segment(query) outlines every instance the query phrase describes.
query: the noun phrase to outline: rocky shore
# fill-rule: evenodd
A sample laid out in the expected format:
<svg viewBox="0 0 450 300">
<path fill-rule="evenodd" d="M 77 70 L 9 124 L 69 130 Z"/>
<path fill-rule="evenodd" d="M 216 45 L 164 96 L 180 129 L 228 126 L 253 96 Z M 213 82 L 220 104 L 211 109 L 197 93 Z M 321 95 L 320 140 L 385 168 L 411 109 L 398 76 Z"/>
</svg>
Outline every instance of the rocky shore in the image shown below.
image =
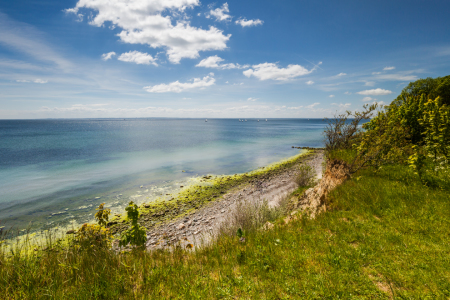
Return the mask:
<svg viewBox="0 0 450 300">
<path fill-rule="evenodd" d="M 271 176 L 263 176 L 232 189 L 208 204 L 200 208 L 186 214 L 181 218 L 177 218 L 171 221 L 163 222 L 147 231 L 147 247 L 151 250 L 159 249 L 178 245 L 182 247 L 197 247 L 208 243 L 217 235 L 219 229 L 227 219 L 228 215 L 233 212 L 239 202 L 244 201 L 251 202 L 267 200 L 270 206 L 277 206 L 282 200 L 290 195 L 297 187 L 295 180 L 298 174 L 298 169 L 301 164 L 309 165 L 314 171 L 318 179 L 322 177 L 323 159 L 323 151 L 317 150 L 311 154 L 299 160 L 294 164 Z"/>
</svg>

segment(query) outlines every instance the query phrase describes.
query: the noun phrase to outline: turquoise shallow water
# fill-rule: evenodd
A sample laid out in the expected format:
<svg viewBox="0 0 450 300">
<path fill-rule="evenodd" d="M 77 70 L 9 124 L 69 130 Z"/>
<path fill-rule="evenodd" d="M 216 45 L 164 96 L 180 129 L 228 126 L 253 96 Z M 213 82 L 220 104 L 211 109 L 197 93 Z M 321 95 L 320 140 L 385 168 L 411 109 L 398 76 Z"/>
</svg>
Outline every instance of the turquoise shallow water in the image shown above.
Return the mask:
<svg viewBox="0 0 450 300">
<path fill-rule="evenodd" d="M 177 190 L 179 186 L 188 184 L 193 177 L 208 174 L 222 175 L 246 172 L 297 154 L 298 150 L 290 147 L 297 146 L 323 147 L 322 133 L 326 123 L 318 119 L 270 119 L 266 120 L 248 119 L 246 123 L 235 119 L 194 119 L 72 119 L 68 120 L 0 120 L 0 225 L 20 229 L 29 226 L 35 229 L 64 224 L 74 221 L 81 223 L 91 219 L 98 204 L 104 201 L 118 213 L 130 199 L 136 202 L 144 202 Z"/>
</svg>

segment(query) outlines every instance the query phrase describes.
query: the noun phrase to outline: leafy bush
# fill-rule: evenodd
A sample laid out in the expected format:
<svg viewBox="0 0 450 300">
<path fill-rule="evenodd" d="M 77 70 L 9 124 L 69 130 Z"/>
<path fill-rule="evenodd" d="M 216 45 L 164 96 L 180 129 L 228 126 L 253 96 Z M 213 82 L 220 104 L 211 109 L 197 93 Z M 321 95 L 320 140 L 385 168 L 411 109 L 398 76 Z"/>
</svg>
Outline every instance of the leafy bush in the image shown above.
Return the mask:
<svg viewBox="0 0 450 300">
<path fill-rule="evenodd" d="M 74 239 L 72 241 L 73 245 L 74 245 L 81 250 L 102 248 L 106 249 L 110 248 L 112 240 L 112 235 L 108 229 L 96 224 L 89 224 L 85 223 L 76 231 Z"/>
<path fill-rule="evenodd" d="M 138 224 L 139 214 L 138 206 L 131 201 L 126 209 L 128 219 L 131 220 L 131 227 L 127 230 L 123 232 L 119 245 L 122 246 L 132 245 L 133 246 L 143 246 L 146 241 L 146 229 Z"/>
<path fill-rule="evenodd" d="M 95 218 L 98 222 L 98 225 L 105 227 L 106 227 L 107 223 L 109 219 L 109 216 L 111 212 L 111 210 L 107 208 L 104 208 L 104 204 L 106 203 L 101 203 L 97 209 L 99 211 L 95 214 Z"/>
<path fill-rule="evenodd" d="M 450 105 L 450 75 L 443 77 L 419 79 L 419 80 L 409 83 L 408 86 L 403 89 L 401 94 L 394 100 L 400 102 L 405 99 L 419 97 L 423 95 L 428 99 L 434 99 L 440 96 L 443 104 Z"/>
</svg>

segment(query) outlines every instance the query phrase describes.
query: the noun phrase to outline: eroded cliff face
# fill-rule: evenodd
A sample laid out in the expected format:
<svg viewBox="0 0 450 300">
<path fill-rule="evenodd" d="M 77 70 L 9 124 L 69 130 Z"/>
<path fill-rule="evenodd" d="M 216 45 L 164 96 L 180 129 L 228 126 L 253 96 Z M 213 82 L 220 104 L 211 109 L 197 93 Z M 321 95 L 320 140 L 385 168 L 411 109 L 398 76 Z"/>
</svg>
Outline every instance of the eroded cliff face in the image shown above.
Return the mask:
<svg viewBox="0 0 450 300">
<path fill-rule="evenodd" d="M 326 197 L 334 188 L 342 183 L 349 178 L 349 167 L 345 162 L 338 160 L 328 160 L 325 173 L 318 185 L 305 191 L 306 192 L 295 201 L 293 201 L 293 213 L 302 212 L 309 214 L 311 218 L 315 218 L 320 212 L 326 211 Z"/>
</svg>

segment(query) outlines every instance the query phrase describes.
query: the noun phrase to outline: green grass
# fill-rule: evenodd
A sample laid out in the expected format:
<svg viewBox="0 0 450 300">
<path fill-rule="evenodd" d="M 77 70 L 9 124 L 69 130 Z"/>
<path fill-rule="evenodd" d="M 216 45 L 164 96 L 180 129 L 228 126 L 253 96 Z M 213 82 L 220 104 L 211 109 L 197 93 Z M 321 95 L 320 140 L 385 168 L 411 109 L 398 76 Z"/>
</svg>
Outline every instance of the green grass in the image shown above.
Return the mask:
<svg viewBox="0 0 450 300">
<path fill-rule="evenodd" d="M 377 171 L 367 170 L 361 172 L 332 192 L 328 200 L 330 210 L 313 220 L 302 218 L 282 226 L 282 219 L 272 231 L 249 231 L 243 244 L 237 236 L 223 236 L 212 246 L 190 252 L 175 248 L 172 252 L 159 251 L 152 253 L 136 251 L 117 255 L 103 248 L 79 252 L 72 249 L 54 247 L 52 251 L 38 252 L 33 256 L 0 257 L 0 298 L 14 299 L 278 299 L 448 299 L 450 295 L 450 204 L 448 192 L 427 187 L 406 167 L 390 166 Z"/>
</svg>

